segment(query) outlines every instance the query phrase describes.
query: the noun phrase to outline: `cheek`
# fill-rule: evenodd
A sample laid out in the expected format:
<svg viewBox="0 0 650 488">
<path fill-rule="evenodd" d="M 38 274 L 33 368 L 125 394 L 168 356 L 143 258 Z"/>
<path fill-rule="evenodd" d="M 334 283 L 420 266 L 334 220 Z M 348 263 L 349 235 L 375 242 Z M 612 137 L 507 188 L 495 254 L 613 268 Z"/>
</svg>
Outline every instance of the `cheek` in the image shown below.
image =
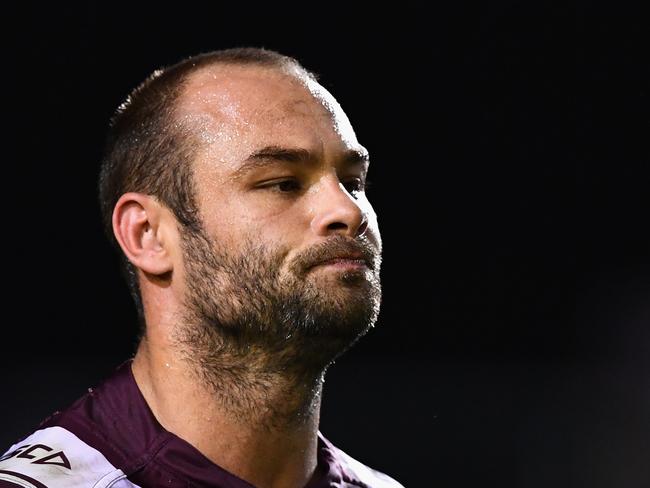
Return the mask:
<svg viewBox="0 0 650 488">
<path fill-rule="evenodd" d="M 279 211 L 276 207 L 238 205 L 234 201 L 232 205 L 224 206 L 215 214 L 224 216 L 211 218 L 211 227 L 209 231 L 216 241 L 220 241 L 234 252 L 241 252 L 246 248 L 259 246 L 269 249 L 280 250 L 295 241 L 299 242 L 301 233 L 309 227 L 307 217 L 296 208 L 289 210 Z"/>
<path fill-rule="evenodd" d="M 238 203 L 234 200 L 226 211 L 231 213 L 231 221 L 234 220 L 233 225 L 246 228 L 248 232 L 258 232 L 262 235 L 271 235 L 280 238 L 308 230 L 311 217 L 307 202 L 303 200 L 294 200 L 288 199 L 284 200 L 279 197 L 265 194 L 261 192 Z"/>
<path fill-rule="evenodd" d="M 211 235 L 225 237 L 229 235 L 246 234 L 257 228 L 277 227 L 287 220 L 286 214 L 288 213 L 285 208 L 280 208 L 276 205 L 271 205 L 262 199 L 254 198 L 244 198 L 233 192 L 220 192 L 218 196 L 204 199 L 201 215 L 204 227 Z"/>
</svg>

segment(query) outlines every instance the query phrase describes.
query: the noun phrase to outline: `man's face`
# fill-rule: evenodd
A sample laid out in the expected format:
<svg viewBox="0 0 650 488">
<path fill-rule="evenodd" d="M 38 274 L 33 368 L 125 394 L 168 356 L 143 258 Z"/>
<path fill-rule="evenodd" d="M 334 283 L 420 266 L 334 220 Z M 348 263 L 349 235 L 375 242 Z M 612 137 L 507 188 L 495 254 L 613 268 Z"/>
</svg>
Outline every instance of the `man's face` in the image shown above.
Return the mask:
<svg viewBox="0 0 650 488">
<path fill-rule="evenodd" d="M 328 92 L 312 81 L 303 81 L 276 71 L 255 67 L 231 67 L 197 73 L 191 78 L 179 105 L 179 116 L 184 126 L 192 127 L 199 145 L 193 173 L 202 229 L 198 234 L 181 228 L 183 262 L 179 268 L 180 295 L 185 297 L 186 319 L 193 329 L 184 331 L 186 340 L 211 348 L 225 344 L 242 354 L 252 348 L 284 357 L 286 364 L 298 360 L 324 366 L 376 322 L 381 294 L 380 282 L 381 242 L 376 216 L 363 190 L 368 166 L 365 149 L 360 146 L 345 114 Z M 336 257 L 357 258 L 336 263 L 321 264 Z"/>
</svg>

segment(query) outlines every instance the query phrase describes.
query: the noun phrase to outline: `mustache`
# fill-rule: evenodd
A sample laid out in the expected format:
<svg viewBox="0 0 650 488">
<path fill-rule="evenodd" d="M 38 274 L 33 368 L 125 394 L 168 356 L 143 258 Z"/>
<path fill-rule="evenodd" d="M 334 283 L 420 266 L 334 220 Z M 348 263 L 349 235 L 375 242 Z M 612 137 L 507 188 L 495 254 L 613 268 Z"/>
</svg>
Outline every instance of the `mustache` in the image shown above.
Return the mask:
<svg viewBox="0 0 650 488">
<path fill-rule="evenodd" d="M 305 270 L 329 260 L 335 259 L 344 256 L 358 256 L 357 260 L 362 258 L 370 269 L 375 269 L 378 253 L 378 249 L 366 239 L 352 239 L 341 235 L 337 235 L 330 238 L 325 242 L 315 245 L 300 256 L 297 263 L 298 267 Z"/>
</svg>

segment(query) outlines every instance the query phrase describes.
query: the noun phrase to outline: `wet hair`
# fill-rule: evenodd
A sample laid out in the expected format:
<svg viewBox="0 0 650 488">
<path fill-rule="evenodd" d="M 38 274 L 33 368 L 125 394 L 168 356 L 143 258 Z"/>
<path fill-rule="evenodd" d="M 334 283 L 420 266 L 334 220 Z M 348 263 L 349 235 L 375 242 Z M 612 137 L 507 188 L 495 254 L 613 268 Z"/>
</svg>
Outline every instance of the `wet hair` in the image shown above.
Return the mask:
<svg viewBox="0 0 650 488">
<path fill-rule="evenodd" d="M 120 268 L 135 304 L 142 334 L 146 324 L 136 269 L 123 253 L 113 233 L 112 214 L 118 199 L 126 192 L 137 192 L 152 196 L 171 211 L 184 229 L 197 231 L 202 228 L 196 201 L 191 163 L 195 156 L 198 145 L 189 128 L 181 126 L 176 117 L 177 102 L 190 76 L 203 68 L 219 65 L 248 65 L 272 68 L 300 74 L 316 81 L 317 75 L 303 67 L 296 59 L 265 48 L 239 47 L 203 53 L 186 58 L 175 64 L 155 71 L 130 93 L 111 118 L 102 157 L 98 183 L 98 195 L 104 231 L 120 257 Z"/>
</svg>

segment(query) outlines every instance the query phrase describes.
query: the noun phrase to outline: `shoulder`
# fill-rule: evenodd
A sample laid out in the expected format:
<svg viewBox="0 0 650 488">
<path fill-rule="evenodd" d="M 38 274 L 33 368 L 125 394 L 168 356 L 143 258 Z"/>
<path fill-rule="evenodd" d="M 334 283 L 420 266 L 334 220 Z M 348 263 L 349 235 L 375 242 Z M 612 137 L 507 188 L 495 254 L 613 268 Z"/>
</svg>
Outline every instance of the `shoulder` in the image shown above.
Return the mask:
<svg viewBox="0 0 650 488">
<path fill-rule="evenodd" d="M 60 426 L 52 426 L 38 430 L 20 442 L 12 446 L 4 455 L 0 456 L 0 487 L 45 488 L 131 488 L 137 486 L 126 480 L 123 472 L 112 465 L 101 452 L 84 442 L 71 432 Z"/>
<path fill-rule="evenodd" d="M 371 488 L 404 488 L 403 485 L 391 477 L 358 461 L 345 452 L 330 443 L 330 447 L 334 452 L 339 462 L 342 466 L 344 473 L 352 474 L 356 479 Z"/>
</svg>

